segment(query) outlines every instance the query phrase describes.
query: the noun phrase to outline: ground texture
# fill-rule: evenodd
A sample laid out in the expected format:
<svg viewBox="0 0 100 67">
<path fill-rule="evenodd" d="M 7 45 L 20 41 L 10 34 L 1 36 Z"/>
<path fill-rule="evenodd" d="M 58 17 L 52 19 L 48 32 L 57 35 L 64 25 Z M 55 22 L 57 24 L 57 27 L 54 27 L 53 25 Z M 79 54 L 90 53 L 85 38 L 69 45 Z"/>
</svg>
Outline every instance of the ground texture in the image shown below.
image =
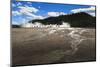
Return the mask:
<svg viewBox="0 0 100 67">
<path fill-rule="evenodd" d="M 12 28 L 12 38 L 11 36 L 12 42 L 12 61 L 13 65 L 19 65 L 36 64 L 41 64 L 58 63 L 63 63 L 72 62 L 89 61 L 95 61 L 96 59 L 96 51 L 95 34 L 95 29 L 78 28 Z"/>
</svg>

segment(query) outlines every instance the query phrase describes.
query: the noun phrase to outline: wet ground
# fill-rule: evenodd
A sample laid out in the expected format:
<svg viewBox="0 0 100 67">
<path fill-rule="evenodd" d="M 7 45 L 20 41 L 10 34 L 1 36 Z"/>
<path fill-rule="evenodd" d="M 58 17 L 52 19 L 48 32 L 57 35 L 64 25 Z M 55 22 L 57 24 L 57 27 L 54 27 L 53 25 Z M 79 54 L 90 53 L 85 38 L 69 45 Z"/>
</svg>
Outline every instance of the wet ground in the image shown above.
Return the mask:
<svg viewBox="0 0 100 67">
<path fill-rule="evenodd" d="M 96 59 L 96 52 L 95 29 L 79 28 L 12 28 L 12 38 L 11 36 L 12 40 L 12 61 L 13 65 L 19 65 L 36 64 L 42 64 L 57 63 L 61 63 L 65 62 L 64 63 L 72 62 L 89 61 L 95 61 Z"/>
</svg>

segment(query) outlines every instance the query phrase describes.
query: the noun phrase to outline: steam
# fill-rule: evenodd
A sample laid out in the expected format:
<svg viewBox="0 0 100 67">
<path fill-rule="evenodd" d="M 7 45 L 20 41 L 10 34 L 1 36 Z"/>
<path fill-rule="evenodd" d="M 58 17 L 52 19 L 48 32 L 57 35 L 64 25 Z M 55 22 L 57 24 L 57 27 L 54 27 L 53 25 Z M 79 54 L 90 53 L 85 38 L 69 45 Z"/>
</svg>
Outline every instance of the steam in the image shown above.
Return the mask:
<svg viewBox="0 0 100 67">
<path fill-rule="evenodd" d="M 62 22 L 62 25 L 57 25 L 57 24 L 52 25 L 51 23 L 50 25 L 45 25 L 39 22 L 35 22 L 34 24 L 33 23 L 26 23 L 21 25 L 22 27 L 29 28 L 32 27 L 34 29 L 34 28 L 39 28 L 39 29 L 42 29 L 40 33 L 41 33 L 41 36 L 40 37 L 38 37 L 36 39 L 42 38 L 52 34 L 59 34 L 60 32 L 63 32 L 64 34 L 60 34 L 60 37 L 66 37 L 66 39 L 68 38 L 66 36 L 68 36 L 71 40 L 69 40 L 70 41 L 71 47 L 72 49 L 70 50 L 71 51 L 71 54 L 74 54 L 78 50 L 78 46 L 82 41 L 85 40 L 86 38 L 82 36 L 81 36 L 82 33 L 85 32 L 86 30 L 84 30 L 80 28 L 72 28 L 69 23 L 66 23 L 66 22 Z M 68 33 L 64 33 L 65 31 L 69 31 Z M 45 31 L 45 33 L 43 33 Z M 59 31 L 58 33 L 57 31 Z M 43 28 L 43 29 L 42 28 Z M 42 36 L 43 35 L 43 36 Z M 59 35 L 58 36 L 59 36 Z"/>
<path fill-rule="evenodd" d="M 59 26 L 61 27 L 65 28 L 64 27 L 70 28 L 71 27 L 70 24 L 63 21 L 62 23 L 63 24 Z"/>
<path fill-rule="evenodd" d="M 22 27 L 26 27 L 24 28 L 30 27 L 37 28 L 35 27 L 40 28 L 58 28 L 58 27 L 62 28 L 66 28 L 70 27 L 70 24 L 66 23 L 67 22 L 62 22 L 62 25 L 53 24 L 45 25 L 39 22 L 35 22 L 34 24 L 32 23 L 24 23 L 20 26 Z"/>
<path fill-rule="evenodd" d="M 52 30 L 48 33 L 51 34 L 52 34 L 56 32 L 56 30 Z"/>
</svg>

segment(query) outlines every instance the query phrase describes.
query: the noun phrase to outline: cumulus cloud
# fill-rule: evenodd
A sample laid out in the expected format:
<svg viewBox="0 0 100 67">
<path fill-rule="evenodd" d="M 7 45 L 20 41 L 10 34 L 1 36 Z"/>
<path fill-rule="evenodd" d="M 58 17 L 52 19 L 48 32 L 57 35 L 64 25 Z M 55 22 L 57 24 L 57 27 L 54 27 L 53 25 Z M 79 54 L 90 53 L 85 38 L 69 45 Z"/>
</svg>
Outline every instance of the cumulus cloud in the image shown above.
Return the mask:
<svg viewBox="0 0 100 67">
<path fill-rule="evenodd" d="M 96 7 L 92 6 L 88 8 L 80 8 L 71 10 L 72 13 L 85 12 L 93 16 L 95 16 L 95 8 Z"/>
<path fill-rule="evenodd" d="M 66 13 L 62 12 L 48 12 L 48 16 L 53 16 L 54 17 L 62 15 L 66 15 Z"/>
<path fill-rule="evenodd" d="M 34 12 L 35 13 L 39 11 L 38 9 L 34 7 L 30 7 L 26 5 L 27 6 L 21 6 L 17 7 L 20 8 L 21 12 L 25 13 L 26 12 Z"/>
<path fill-rule="evenodd" d="M 19 7 L 20 9 L 20 13 L 22 13 L 22 14 L 30 16 L 34 18 L 35 20 L 36 18 L 41 19 L 42 17 L 43 16 L 38 16 L 34 14 L 37 13 L 39 10 L 37 8 L 26 6 L 21 6 Z"/>
<path fill-rule="evenodd" d="M 43 17 L 39 15 L 35 15 L 35 12 L 36 14 L 39 10 L 33 7 L 29 7 L 28 6 L 24 7 L 20 7 L 20 13 L 21 13 L 28 16 L 32 17 L 34 19 L 43 19 Z"/>
<path fill-rule="evenodd" d="M 28 16 L 25 18 L 30 19 L 42 19 L 46 18 L 40 15 L 36 15 L 36 13 L 40 10 L 38 9 L 37 8 L 25 5 L 26 6 L 21 6 L 17 7 L 20 9 L 16 11 L 12 11 L 12 15 L 15 16 L 24 15 Z"/>
</svg>

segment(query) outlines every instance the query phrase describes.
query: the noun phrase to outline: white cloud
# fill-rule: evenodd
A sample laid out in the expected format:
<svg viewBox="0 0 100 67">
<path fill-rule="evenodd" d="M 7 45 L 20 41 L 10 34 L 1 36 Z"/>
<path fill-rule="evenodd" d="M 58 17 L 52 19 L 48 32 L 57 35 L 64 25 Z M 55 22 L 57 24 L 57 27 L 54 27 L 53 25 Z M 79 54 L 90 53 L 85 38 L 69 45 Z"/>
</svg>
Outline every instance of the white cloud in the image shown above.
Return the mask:
<svg viewBox="0 0 100 67">
<path fill-rule="evenodd" d="M 20 8 L 18 9 L 20 10 L 12 11 L 12 15 L 15 16 L 26 15 L 26 17 L 24 19 L 23 17 L 20 23 L 28 22 L 29 20 L 36 19 L 43 19 L 48 17 L 53 16 L 65 15 L 65 13 L 63 12 L 49 12 L 48 11 L 47 16 L 36 15 L 36 13 L 40 10 L 36 8 L 31 6 L 23 5 L 25 6 L 20 6 L 16 8 Z"/>
<path fill-rule="evenodd" d="M 95 7 L 92 7 L 92 6 L 88 8 L 80 8 L 71 10 L 71 12 L 75 13 L 80 12 L 84 12 L 91 11 L 95 11 Z"/>
<path fill-rule="evenodd" d="M 19 2 L 18 1 L 17 6 L 21 6 L 23 4 Z"/>
<path fill-rule="evenodd" d="M 28 16 L 33 18 L 34 19 L 44 19 L 44 17 L 39 15 L 35 15 L 35 13 L 36 13 L 40 10 L 34 7 L 25 6 L 21 6 L 19 7 L 20 9 L 20 13 L 21 13 Z"/>
<path fill-rule="evenodd" d="M 62 15 L 66 15 L 66 13 L 62 12 L 48 12 L 48 16 L 53 16 L 54 17 Z"/>
<path fill-rule="evenodd" d="M 44 19 L 45 17 L 38 15 L 36 15 L 32 14 L 31 17 L 27 17 L 31 19 L 31 18 L 34 19 Z"/>
<path fill-rule="evenodd" d="M 35 19 L 44 19 L 44 17 L 39 15 L 35 15 L 34 18 Z"/>
<path fill-rule="evenodd" d="M 12 11 L 12 15 L 15 16 L 20 15 L 22 14 L 18 11 Z"/>
<path fill-rule="evenodd" d="M 92 6 L 88 8 L 80 8 L 71 10 L 72 13 L 85 12 L 93 16 L 95 16 L 95 10 L 96 10 L 94 6 Z"/>
<path fill-rule="evenodd" d="M 27 2 L 28 6 L 32 6 L 32 2 Z"/>
<path fill-rule="evenodd" d="M 35 13 L 39 11 L 38 9 L 34 7 L 30 7 L 26 5 L 25 6 L 21 6 L 17 7 L 20 8 L 21 12 L 24 12 L 22 13 L 27 12 L 31 12 Z"/>
<path fill-rule="evenodd" d="M 19 11 L 12 11 L 12 15 L 14 16 L 23 15 L 27 15 L 28 19 L 30 18 L 35 19 L 44 19 L 45 17 L 39 15 L 35 15 L 35 12 L 36 14 L 39 10 L 37 8 L 26 6 L 19 6 L 18 9 L 19 7 Z"/>
<path fill-rule="evenodd" d="M 28 4 L 32 4 L 32 2 L 27 2 Z"/>
<path fill-rule="evenodd" d="M 25 6 L 20 6 L 16 7 L 19 9 L 17 10 L 12 11 L 12 16 L 19 16 L 26 15 L 26 17 L 21 19 L 21 22 L 19 21 L 17 22 L 13 21 L 14 24 L 18 23 L 25 23 L 29 21 L 29 20 L 36 19 L 42 19 L 46 18 L 40 15 L 36 15 L 36 13 L 40 10 L 36 8 L 31 6 L 23 5 Z"/>
</svg>

